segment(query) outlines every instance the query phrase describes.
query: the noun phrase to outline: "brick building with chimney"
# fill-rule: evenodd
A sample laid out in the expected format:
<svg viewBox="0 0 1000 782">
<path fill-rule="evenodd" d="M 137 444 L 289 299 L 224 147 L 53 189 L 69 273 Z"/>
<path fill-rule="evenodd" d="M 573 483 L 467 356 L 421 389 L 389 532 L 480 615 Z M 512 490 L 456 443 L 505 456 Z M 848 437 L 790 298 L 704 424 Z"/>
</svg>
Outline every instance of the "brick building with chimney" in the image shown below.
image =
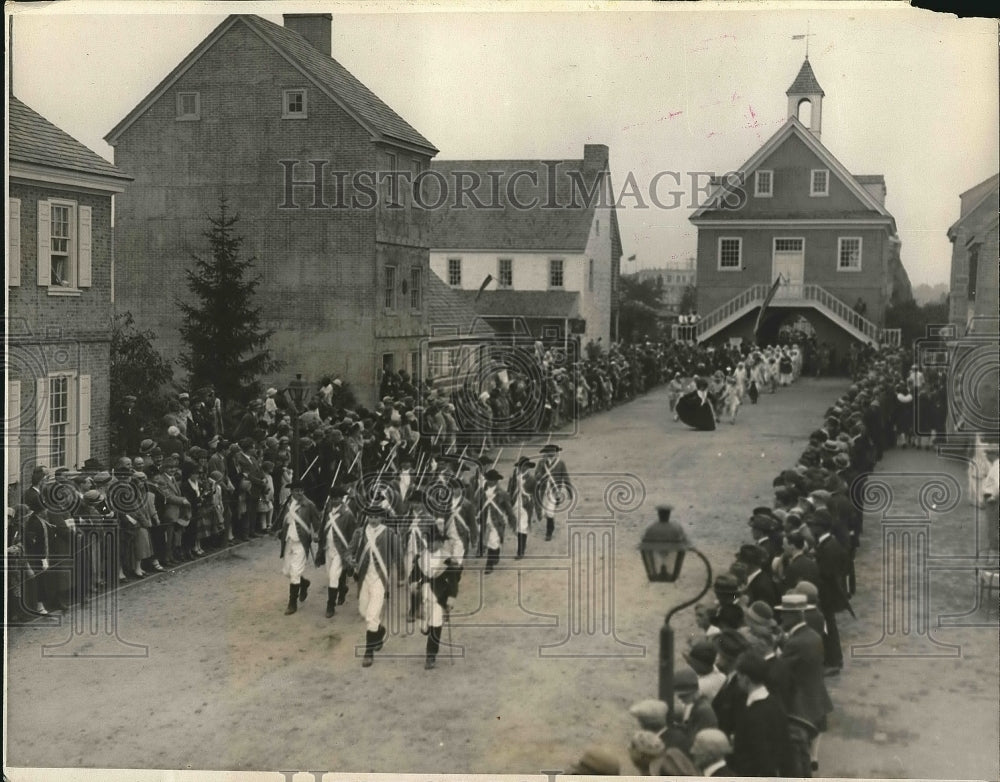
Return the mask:
<svg viewBox="0 0 1000 782">
<path fill-rule="evenodd" d="M 221 196 L 240 217 L 236 232 L 244 238 L 244 256 L 256 258 L 255 271 L 263 277 L 254 303 L 262 309 L 263 326 L 276 330 L 269 347 L 284 364 L 282 376 L 262 378 L 281 387 L 297 372 L 312 382 L 324 373 L 339 373 L 365 404 L 374 399 L 383 368 L 419 370 L 419 349 L 430 328 L 425 292 L 429 280 L 427 212 L 414 207 L 405 183 L 383 173 L 405 171 L 413 175 L 426 169 L 437 148 L 331 57 L 331 14 L 285 14 L 283 27 L 253 15 L 230 15 L 186 57 L 105 137 L 115 150 L 116 163 L 135 175 L 135 184 L 117 204 L 117 310 L 132 312 L 139 327 L 156 331 L 158 348 L 171 360 L 181 353 L 179 299 L 189 300 L 184 271 L 193 265 L 192 255 L 207 256 L 206 215 L 217 214 Z"/>
</svg>

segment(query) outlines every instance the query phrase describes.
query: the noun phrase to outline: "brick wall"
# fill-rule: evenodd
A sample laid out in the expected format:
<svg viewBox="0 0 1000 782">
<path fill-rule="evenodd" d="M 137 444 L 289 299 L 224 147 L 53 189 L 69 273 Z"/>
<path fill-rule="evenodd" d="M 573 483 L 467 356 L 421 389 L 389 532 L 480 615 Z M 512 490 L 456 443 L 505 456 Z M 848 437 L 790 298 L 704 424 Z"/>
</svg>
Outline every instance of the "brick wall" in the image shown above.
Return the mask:
<svg viewBox="0 0 1000 782">
<path fill-rule="evenodd" d="M 68 374 L 78 381 L 81 376 L 90 377 L 90 454 L 106 462 L 109 456 L 109 397 L 111 301 L 111 196 L 50 185 L 35 185 L 15 181 L 10 183 L 10 197 L 20 199 L 21 250 L 20 255 L 20 285 L 9 287 L 7 326 L 9 380 L 20 384 L 20 411 L 12 413 L 7 432 L 16 436 L 22 489 L 33 465 L 39 463 L 54 466 L 48 453 L 39 454 L 37 446 L 37 380 L 53 374 Z M 74 202 L 79 206 L 89 206 L 92 211 L 92 284 L 73 296 L 50 295 L 48 287 L 37 285 L 37 238 L 38 202 L 52 198 Z M 72 459 L 71 467 L 83 460 Z M 74 394 L 74 403 L 79 404 L 79 397 Z M 77 429 L 70 436 L 78 436 Z"/>
<path fill-rule="evenodd" d="M 369 133 L 244 25 L 236 24 L 121 135 L 115 146 L 116 164 L 136 177 L 134 183 L 120 199 L 116 215 L 117 247 L 116 309 L 132 311 L 140 327 L 157 331 L 158 345 L 170 359 L 181 354 L 180 317 L 174 298 L 189 300 L 184 271 L 192 265 L 191 254 L 206 255 L 206 214 L 216 213 L 220 194 L 242 218 L 237 230 L 244 239 L 244 256 L 254 256 L 263 281 L 257 292 L 264 326 L 276 330 L 270 348 L 286 365 L 279 375 L 262 379 L 282 386 L 299 371 L 312 382 L 325 372 L 339 372 L 363 402 L 374 399 L 376 382 L 373 358 L 377 328 L 423 334 L 420 316 L 401 315 L 395 325 L 377 326 L 382 318 L 379 295 L 383 271 L 376 243 L 379 231 L 389 240 L 417 254 L 424 232 L 407 224 L 414 214 L 388 217 L 380 230 L 379 209 L 339 208 L 364 193 L 350 186 L 340 193 L 333 171 L 377 170 L 381 159 Z M 307 120 L 281 119 L 282 89 L 307 89 Z M 286 169 L 279 161 L 302 161 L 289 168 L 295 180 L 313 179 L 311 160 L 325 161 L 322 193 L 309 186 L 295 186 L 286 200 Z M 176 92 L 199 92 L 201 120 L 176 120 Z M 422 263 L 427 268 L 425 245 Z"/>
<path fill-rule="evenodd" d="M 804 283 L 820 285 L 852 307 L 860 296 L 866 303 L 868 318 L 878 322 L 884 310 L 884 292 L 887 284 L 888 234 L 884 229 L 850 227 L 823 229 L 788 229 L 708 228 L 701 226 L 698 232 L 697 268 L 698 312 L 704 316 L 752 285 L 772 283 L 773 238 L 804 238 Z M 862 237 L 862 267 L 860 272 L 837 271 L 838 237 Z M 718 240 L 723 237 L 742 237 L 743 269 L 732 271 L 718 269 Z"/>
</svg>

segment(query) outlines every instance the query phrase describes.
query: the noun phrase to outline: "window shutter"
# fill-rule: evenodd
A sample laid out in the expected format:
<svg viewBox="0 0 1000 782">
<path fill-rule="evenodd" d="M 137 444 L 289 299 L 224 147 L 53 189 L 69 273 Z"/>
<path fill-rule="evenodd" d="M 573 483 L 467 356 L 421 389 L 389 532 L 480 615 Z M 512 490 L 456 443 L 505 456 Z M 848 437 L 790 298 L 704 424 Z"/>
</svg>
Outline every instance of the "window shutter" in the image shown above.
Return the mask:
<svg viewBox="0 0 1000 782">
<path fill-rule="evenodd" d="M 79 430 L 77 442 L 76 464 L 79 466 L 90 457 L 91 397 L 91 375 L 80 375 L 78 393 L 78 418 Z"/>
<path fill-rule="evenodd" d="M 92 283 L 92 208 L 88 206 L 80 206 L 78 221 L 78 287 L 90 287 Z"/>
<path fill-rule="evenodd" d="M 51 245 L 50 241 L 51 221 L 51 205 L 46 201 L 38 201 L 37 258 L 37 285 L 49 287 L 51 283 Z"/>
<path fill-rule="evenodd" d="M 9 380 L 7 386 L 8 390 L 7 395 L 8 410 L 5 429 L 6 441 L 7 483 L 20 482 L 20 431 L 21 427 L 20 394 L 20 380 Z"/>
<path fill-rule="evenodd" d="M 49 408 L 49 381 L 47 377 L 43 377 L 36 380 L 36 447 L 35 460 L 36 464 L 46 464 L 50 454 Z"/>
<path fill-rule="evenodd" d="M 20 286 L 21 260 L 20 247 L 21 243 L 20 200 L 16 198 L 9 198 L 8 252 L 8 286 Z"/>
</svg>

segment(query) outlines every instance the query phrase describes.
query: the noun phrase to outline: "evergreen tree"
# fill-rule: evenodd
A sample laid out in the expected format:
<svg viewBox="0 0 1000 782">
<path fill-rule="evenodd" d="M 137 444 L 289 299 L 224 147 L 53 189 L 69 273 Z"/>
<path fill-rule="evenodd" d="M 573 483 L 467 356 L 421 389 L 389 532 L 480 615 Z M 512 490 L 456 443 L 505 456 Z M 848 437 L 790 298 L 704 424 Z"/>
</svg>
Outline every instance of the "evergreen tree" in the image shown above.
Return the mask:
<svg viewBox="0 0 1000 782">
<path fill-rule="evenodd" d="M 141 331 L 136 327 L 131 311 L 113 317 L 111 333 L 110 369 L 110 396 L 113 403 L 110 416 L 111 440 L 116 454 L 126 453 L 125 430 L 127 426 L 124 409 L 124 400 L 128 394 L 136 397 L 134 423 L 140 431 L 156 431 L 159 418 L 167 411 L 162 391 L 172 378 L 173 370 L 170 364 L 154 347 L 155 335 L 151 330 Z"/>
<path fill-rule="evenodd" d="M 195 268 L 186 270 L 188 286 L 195 297 L 194 303 L 177 302 L 184 316 L 180 332 L 187 349 L 180 357 L 180 364 L 187 370 L 189 386 L 193 389 L 211 383 L 222 401 L 243 404 L 261 392 L 260 376 L 281 368 L 267 346 L 274 330 L 261 329 L 260 309 L 252 305 L 261 277 L 251 275 L 255 258 L 241 259 L 240 254 L 243 239 L 234 231 L 240 216 L 229 214 L 225 197 L 220 200 L 218 217 L 209 217 L 210 227 L 204 235 L 209 241 L 211 257 L 207 260 L 194 255 Z"/>
</svg>

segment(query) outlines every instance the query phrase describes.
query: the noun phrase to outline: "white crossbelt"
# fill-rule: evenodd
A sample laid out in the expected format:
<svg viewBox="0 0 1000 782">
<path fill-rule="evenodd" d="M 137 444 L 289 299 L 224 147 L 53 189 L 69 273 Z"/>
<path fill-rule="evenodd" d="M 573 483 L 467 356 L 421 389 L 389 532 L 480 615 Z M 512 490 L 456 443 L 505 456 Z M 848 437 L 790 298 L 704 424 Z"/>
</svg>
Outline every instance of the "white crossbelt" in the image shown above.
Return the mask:
<svg viewBox="0 0 1000 782">
<path fill-rule="evenodd" d="M 328 516 L 328 521 L 330 526 L 336 533 L 342 544 L 349 550 L 349 545 L 345 537 L 336 522 L 340 515 L 339 508 L 330 512 Z"/>
<path fill-rule="evenodd" d="M 380 535 L 384 532 L 383 528 L 374 533 L 370 528 L 366 530 L 366 548 L 365 553 L 374 559 L 376 563 L 381 570 L 387 585 L 389 582 L 389 576 L 387 568 L 379 550 L 375 543 Z"/>
</svg>

